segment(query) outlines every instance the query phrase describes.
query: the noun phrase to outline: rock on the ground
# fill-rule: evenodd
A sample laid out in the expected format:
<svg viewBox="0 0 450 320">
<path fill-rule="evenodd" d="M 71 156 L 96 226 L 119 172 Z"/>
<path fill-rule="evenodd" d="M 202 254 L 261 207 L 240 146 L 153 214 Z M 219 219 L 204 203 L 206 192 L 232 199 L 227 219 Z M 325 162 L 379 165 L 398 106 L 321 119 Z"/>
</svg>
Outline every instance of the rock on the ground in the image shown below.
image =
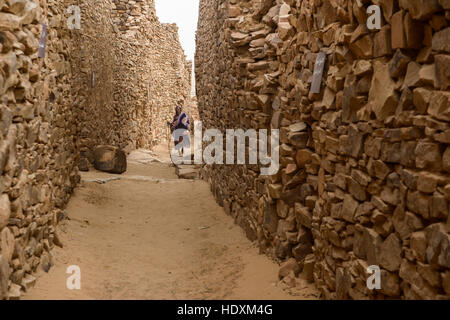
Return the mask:
<svg viewBox="0 0 450 320">
<path fill-rule="evenodd" d="M 199 170 L 194 166 L 183 165 L 181 166 L 177 166 L 176 168 L 176 172 L 177 176 L 181 179 L 194 180 L 199 178 Z"/>
<path fill-rule="evenodd" d="M 89 171 L 89 162 L 87 158 L 83 158 L 79 160 L 78 167 L 80 171 L 87 172 Z"/>
<path fill-rule="evenodd" d="M 22 284 L 21 282 L 22 289 L 26 292 L 35 286 L 36 282 L 36 278 L 33 276 L 29 274 L 26 274 L 24 278 L 22 280 Z"/>
<path fill-rule="evenodd" d="M 20 300 L 21 294 L 21 288 L 19 285 L 12 283 L 14 284 L 11 284 L 8 294 L 8 299 L 11 300 Z"/>
<path fill-rule="evenodd" d="M 288 276 L 292 271 L 295 275 L 296 276 L 299 274 L 300 270 L 300 266 L 299 266 L 297 261 L 293 258 L 290 258 L 289 260 L 282 264 L 279 270 L 279 279 L 281 280 Z"/>
<path fill-rule="evenodd" d="M 120 174 L 124 173 L 127 169 L 127 162 L 126 155 L 124 151 L 116 147 L 110 146 L 99 146 L 94 149 L 94 166 L 97 170 L 102 171 L 109 173 Z"/>
</svg>

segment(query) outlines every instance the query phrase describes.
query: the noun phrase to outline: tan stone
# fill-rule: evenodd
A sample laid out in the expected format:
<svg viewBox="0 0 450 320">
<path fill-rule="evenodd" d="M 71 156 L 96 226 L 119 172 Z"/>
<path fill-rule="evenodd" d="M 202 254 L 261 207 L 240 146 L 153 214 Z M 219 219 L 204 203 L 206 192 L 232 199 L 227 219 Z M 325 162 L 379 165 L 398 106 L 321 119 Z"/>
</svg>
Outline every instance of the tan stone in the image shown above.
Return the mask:
<svg viewBox="0 0 450 320">
<path fill-rule="evenodd" d="M 124 173 L 127 169 L 127 165 L 126 156 L 124 152 L 118 148 L 110 146 L 97 146 L 94 150 L 94 165 L 96 169 L 102 171 L 112 173 L 120 174 Z"/>
<path fill-rule="evenodd" d="M 312 218 L 312 214 L 309 209 L 310 208 L 305 207 L 302 205 L 298 203 L 296 203 L 295 206 L 295 211 L 297 220 L 300 224 L 309 228 L 311 228 Z"/>
<path fill-rule="evenodd" d="M 405 12 L 401 10 L 396 13 L 392 16 L 391 23 L 391 33 L 392 49 L 402 49 L 407 47 L 407 43 L 406 36 L 404 30 L 404 20 Z"/>
<path fill-rule="evenodd" d="M 401 8 L 408 10 L 413 18 L 417 20 L 420 20 L 428 18 L 434 13 L 439 11 L 440 9 L 438 0 L 399 0 L 399 4 Z"/>
<path fill-rule="evenodd" d="M 385 18 L 389 23 L 394 12 L 395 8 L 395 0 L 381 0 L 379 1 Z"/>
<path fill-rule="evenodd" d="M 426 257 L 427 241 L 426 233 L 423 231 L 411 234 L 411 248 L 413 251 L 417 259 L 422 262 L 425 262 Z"/>
<path fill-rule="evenodd" d="M 431 97 L 430 104 L 428 109 L 428 113 L 436 118 L 440 120 L 446 121 L 450 121 L 450 92 L 446 92 L 434 91 Z"/>
<path fill-rule="evenodd" d="M 450 295 L 450 271 L 445 271 L 447 272 L 442 273 L 442 279 L 443 287 L 447 295 Z"/>
<path fill-rule="evenodd" d="M 435 57 L 435 61 L 436 69 L 435 67 L 436 75 L 436 84 L 435 82 L 436 87 L 440 89 L 441 90 L 447 90 L 450 86 L 450 55 L 436 55 Z"/>
<path fill-rule="evenodd" d="M 450 147 L 447 147 L 443 155 L 442 164 L 443 162 L 443 168 L 445 171 L 450 173 Z"/>
<path fill-rule="evenodd" d="M 281 194 L 283 186 L 278 184 L 270 184 L 268 187 L 270 196 L 274 199 L 279 199 L 281 198 Z"/>
<path fill-rule="evenodd" d="M 290 23 L 288 22 L 282 22 L 278 24 L 278 31 L 279 37 L 283 40 L 285 40 L 290 37 L 294 34 L 294 30 Z"/>
<path fill-rule="evenodd" d="M 425 65 L 421 66 L 413 61 L 408 64 L 407 73 L 404 82 L 404 86 L 415 87 L 425 85 L 430 85 L 434 87 L 436 81 L 435 66 L 434 64 L 430 65 Z"/>
<path fill-rule="evenodd" d="M 363 243 L 364 251 L 366 252 L 367 262 L 370 265 L 379 265 L 380 261 L 380 249 L 381 251 L 382 240 L 380 236 L 372 229 L 365 228 L 363 234 Z"/>
<path fill-rule="evenodd" d="M 10 269 L 9 264 L 3 255 L 0 254 L 0 300 L 3 300 L 8 298 L 8 284 L 10 273 Z"/>
<path fill-rule="evenodd" d="M 298 275 L 300 271 L 300 268 L 296 260 L 292 258 L 287 261 L 280 267 L 279 274 L 279 279 L 282 280 L 292 272 L 294 272 L 295 275 Z"/>
<path fill-rule="evenodd" d="M 424 37 L 424 24 L 415 20 L 413 20 L 410 14 L 406 13 L 404 20 L 404 30 L 406 38 L 406 47 L 409 49 L 421 49 L 423 45 Z"/>
<path fill-rule="evenodd" d="M 390 297 L 396 297 L 400 296 L 401 291 L 400 284 L 400 280 L 397 274 L 395 273 L 388 272 L 384 270 L 382 270 L 381 277 L 381 292 L 386 295 Z"/>
<path fill-rule="evenodd" d="M 369 58 L 373 53 L 373 46 L 374 46 L 372 38 L 370 35 L 367 35 L 363 37 L 350 44 L 350 50 L 359 58 Z"/>
<path fill-rule="evenodd" d="M 447 232 L 446 226 L 442 223 L 437 223 L 427 227 L 426 230 L 427 234 L 428 244 L 426 251 L 426 262 L 432 264 L 437 264 L 448 269 L 450 265 L 450 236 Z"/>
<path fill-rule="evenodd" d="M 11 213 L 10 203 L 8 195 L 4 194 L 0 196 L 0 230 L 2 230 L 8 223 Z"/>
<path fill-rule="evenodd" d="M 433 36 L 432 42 L 432 46 L 433 50 L 442 52 L 446 52 L 449 53 L 450 51 L 450 26 L 445 29 L 435 33 Z"/>
<path fill-rule="evenodd" d="M 418 177 L 417 183 L 417 187 L 419 191 L 426 193 L 434 193 L 436 190 L 438 183 L 442 184 L 445 180 L 445 179 L 437 175 L 427 172 L 421 172 Z"/>
<path fill-rule="evenodd" d="M 432 90 L 425 89 L 420 87 L 413 90 L 413 102 L 416 108 L 420 114 L 425 114 L 428 109 L 432 94 Z"/>
<path fill-rule="evenodd" d="M 313 153 L 310 150 L 306 149 L 302 149 L 297 151 L 296 158 L 297 165 L 300 167 L 304 167 L 312 161 L 312 157 Z"/>
<path fill-rule="evenodd" d="M 315 256 L 312 254 L 306 257 L 304 261 L 303 272 L 303 274 L 308 282 L 313 282 L 314 278 L 313 276 L 313 272 L 315 263 Z"/>
<path fill-rule="evenodd" d="M 0 12 L 0 31 L 9 31 L 14 30 L 19 28 L 21 24 L 21 18 L 13 14 L 2 12 Z"/>
<path fill-rule="evenodd" d="M 228 9 L 228 15 L 230 18 L 234 18 L 239 16 L 241 13 L 241 9 L 237 6 L 230 6 Z"/>
<path fill-rule="evenodd" d="M 390 27 L 391 26 L 387 25 L 382 27 L 380 31 L 375 35 L 374 42 L 374 57 L 381 57 L 392 54 L 392 43 L 391 36 L 392 32 Z"/>
<path fill-rule="evenodd" d="M 395 114 L 399 98 L 395 90 L 395 84 L 390 75 L 388 65 L 378 61 L 374 63 L 374 74 L 371 89 L 369 95 L 369 100 L 372 106 L 372 110 L 376 116 L 378 120 L 383 120 L 392 115 Z"/>
<path fill-rule="evenodd" d="M 7 261 L 10 264 L 14 251 L 15 244 L 15 240 L 14 236 L 9 229 L 10 228 L 4 228 L 0 233 L 0 247 L 2 254 Z"/>
<path fill-rule="evenodd" d="M 345 195 L 343 204 L 342 209 L 342 215 L 343 219 L 349 222 L 354 222 L 354 217 L 358 206 L 358 202 L 356 200 L 355 201 L 351 195 Z"/>
<path fill-rule="evenodd" d="M 336 290 L 337 298 L 341 300 L 346 299 L 349 291 L 351 287 L 351 278 L 348 269 L 344 268 L 338 268 L 336 271 Z"/>
</svg>

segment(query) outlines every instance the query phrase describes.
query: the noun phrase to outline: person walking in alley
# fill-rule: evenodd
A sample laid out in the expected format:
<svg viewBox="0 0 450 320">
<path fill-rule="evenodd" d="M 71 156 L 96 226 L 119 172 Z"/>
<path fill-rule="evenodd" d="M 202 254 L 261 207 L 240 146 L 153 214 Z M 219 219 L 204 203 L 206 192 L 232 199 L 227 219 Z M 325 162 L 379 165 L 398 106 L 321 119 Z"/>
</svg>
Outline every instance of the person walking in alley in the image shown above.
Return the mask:
<svg viewBox="0 0 450 320">
<path fill-rule="evenodd" d="M 190 145 L 190 138 L 189 129 L 190 121 L 187 115 L 183 111 L 181 106 L 177 106 L 175 110 L 175 115 L 172 122 L 168 122 L 174 139 L 175 149 L 183 153 L 183 147 Z M 183 130 L 183 135 L 179 136 L 175 133 L 179 130 Z"/>
</svg>

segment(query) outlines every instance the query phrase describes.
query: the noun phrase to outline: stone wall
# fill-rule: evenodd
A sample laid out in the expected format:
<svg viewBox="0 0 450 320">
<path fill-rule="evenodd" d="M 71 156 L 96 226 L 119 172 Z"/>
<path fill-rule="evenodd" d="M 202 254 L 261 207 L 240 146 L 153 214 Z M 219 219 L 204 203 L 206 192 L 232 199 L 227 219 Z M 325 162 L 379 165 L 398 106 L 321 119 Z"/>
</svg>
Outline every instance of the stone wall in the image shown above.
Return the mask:
<svg viewBox="0 0 450 320">
<path fill-rule="evenodd" d="M 186 60 L 178 40 L 176 26 L 160 24 L 156 17 L 153 1 L 127 1 L 124 9 L 108 0 L 77 1 L 81 11 L 81 29 L 69 29 L 67 8 L 75 3 L 70 0 L 0 0 L 0 298 L 16 299 L 36 281 L 32 274 L 40 267 L 48 271 L 51 264 L 51 251 L 54 245 L 62 246 L 54 227 L 64 216 L 65 206 L 80 179 L 77 166 L 82 158 L 91 160 L 91 148 L 99 144 L 110 144 L 131 150 L 140 147 L 151 147 L 166 137 L 163 123 L 172 118 L 173 108 L 178 101 L 190 100 L 190 65 Z M 49 27 L 44 58 L 39 58 L 38 52 L 42 29 L 41 22 Z M 128 17 L 123 24 L 115 19 L 118 12 L 122 18 Z"/>
<path fill-rule="evenodd" d="M 83 154 L 92 160 L 91 154 L 93 147 L 99 144 L 109 144 L 123 148 L 128 151 L 138 148 L 149 148 L 159 143 L 166 135 L 166 121 L 172 119 L 175 106 L 179 103 L 189 99 L 190 81 L 189 66 L 178 38 L 178 29 L 176 25 L 162 24 L 157 20 L 153 1 L 122 1 L 114 0 L 109 6 L 109 13 L 88 11 L 88 16 L 99 15 L 95 22 L 89 24 L 89 37 L 82 32 L 86 40 L 85 51 L 89 51 L 85 82 L 82 90 L 88 102 L 83 104 L 90 110 L 81 121 L 87 124 L 81 134 L 85 139 L 83 145 Z M 103 37 L 110 49 L 106 50 L 97 42 Z M 96 9 L 96 5 L 86 1 L 86 7 Z M 92 88 L 92 71 L 95 76 L 95 84 Z M 102 30 L 102 35 L 94 36 L 98 30 Z"/>
<path fill-rule="evenodd" d="M 62 211 L 73 189 L 79 180 L 76 167 L 77 147 L 77 140 L 75 136 L 78 126 L 76 122 L 76 111 L 72 104 L 74 91 L 70 71 L 71 66 L 68 58 L 71 48 L 65 44 L 70 43 L 70 35 L 64 23 L 65 1 L 53 1 L 41 2 L 41 7 L 37 1 L 2 1 L 0 3 L 0 154 L 0 299 L 7 297 L 16 298 L 20 297 L 20 288 L 27 289 L 35 280 L 31 274 L 41 265 L 46 268 L 50 262 L 50 250 L 58 241 L 54 226 L 62 215 Z M 38 57 L 38 41 L 41 36 L 41 22 L 49 26 L 45 59 Z"/>
<path fill-rule="evenodd" d="M 450 189 L 450 95 L 449 88 L 450 46 L 450 3 L 445 0 L 296 0 L 277 1 L 271 0 L 202 0 L 200 4 L 200 16 L 195 64 L 197 93 L 200 115 L 204 128 L 280 128 L 281 167 L 278 174 L 269 178 L 260 178 L 258 166 L 206 166 L 204 173 L 216 198 L 244 229 L 250 239 L 258 241 L 262 251 L 282 260 L 295 259 L 310 280 L 314 281 L 326 299 L 402 298 L 407 299 L 450 299 L 450 222 L 449 211 Z M 368 30 L 366 9 L 373 4 L 380 5 L 382 12 L 382 30 Z M 382 290 L 368 290 L 366 268 L 373 264 L 382 269 Z M 315 65 L 320 55 L 326 57 L 323 75 Z"/>
<path fill-rule="evenodd" d="M 151 125 L 153 141 L 153 146 L 167 136 L 166 122 L 172 120 L 175 112 L 176 105 L 188 105 L 191 100 L 190 94 L 191 86 L 191 64 L 187 61 L 178 39 L 178 27 L 174 24 L 160 24 L 156 29 L 150 53 L 150 63 L 152 70 L 150 81 L 150 103 L 153 121 Z"/>
</svg>

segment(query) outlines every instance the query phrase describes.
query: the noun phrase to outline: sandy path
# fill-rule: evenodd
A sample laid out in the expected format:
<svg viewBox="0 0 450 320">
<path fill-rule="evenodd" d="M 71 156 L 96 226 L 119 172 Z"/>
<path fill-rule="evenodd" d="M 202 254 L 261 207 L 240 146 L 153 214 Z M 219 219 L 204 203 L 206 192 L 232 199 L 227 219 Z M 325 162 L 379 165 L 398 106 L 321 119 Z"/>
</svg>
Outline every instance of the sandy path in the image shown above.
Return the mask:
<svg viewBox="0 0 450 320">
<path fill-rule="evenodd" d="M 83 173 L 81 186 L 77 189 L 67 208 L 69 219 L 59 225 L 58 232 L 64 244 L 64 249 L 54 248 L 54 264 L 49 273 L 39 272 L 36 286 L 25 295 L 24 299 L 228 299 L 315 299 L 316 290 L 302 282 L 298 296 L 292 296 L 277 286 L 278 265 L 266 257 L 258 254 L 257 248 L 248 241 L 243 232 L 215 202 L 205 181 L 178 180 L 168 163 L 148 163 L 148 154 L 139 151 L 131 156 L 128 172 L 119 179 L 102 184 L 89 181 L 114 177 L 116 176 L 97 172 Z M 66 286 L 66 268 L 72 264 L 81 268 L 81 290 L 68 290 Z M 157 156 L 165 161 L 164 148 L 160 148 Z"/>
</svg>

